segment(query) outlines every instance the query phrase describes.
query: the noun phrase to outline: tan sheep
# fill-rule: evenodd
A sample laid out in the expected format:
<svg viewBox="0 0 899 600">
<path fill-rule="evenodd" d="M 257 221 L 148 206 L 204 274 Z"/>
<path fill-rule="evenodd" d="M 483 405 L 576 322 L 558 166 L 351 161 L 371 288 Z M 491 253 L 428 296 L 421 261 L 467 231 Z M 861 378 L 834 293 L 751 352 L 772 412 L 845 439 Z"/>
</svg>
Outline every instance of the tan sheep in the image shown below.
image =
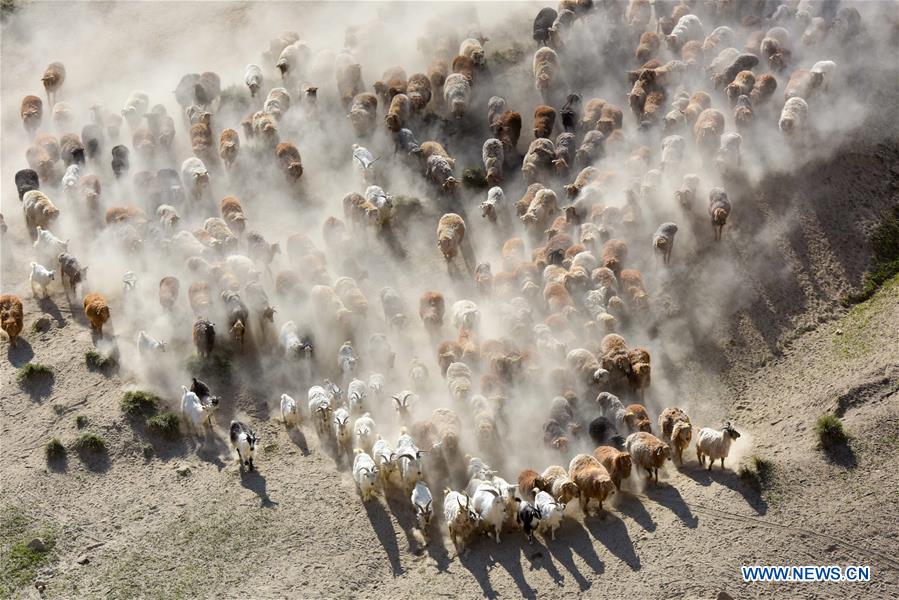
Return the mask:
<svg viewBox="0 0 899 600">
<path fill-rule="evenodd" d="M 600 513 L 603 509 L 602 502 L 615 492 L 615 486 L 609 473 L 601 463 L 593 456 L 585 454 L 579 454 L 572 459 L 569 465 L 569 476 L 579 489 L 579 499 L 581 508 L 586 516 L 590 500 L 598 500 Z"/>
<path fill-rule="evenodd" d="M 650 480 L 654 479 L 658 484 L 658 470 L 664 465 L 665 461 L 671 459 L 671 451 L 670 446 L 649 433 L 643 431 L 630 434 L 626 439 L 625 446 L 632 459 L 633 465 L 646 471 Z"/>
<path fill-rule="evenodd" d="M 17 339 L 23 328 L 23 317 L 24 315 L 23 306 L 20 298 L 11 294 L 4 294 L 0 296 L 0 326 L 7 335 L 9 339 L 10 346 L 15 346 Z"/>
<path fill-rule="evenodd" d="M 672 448 L 678 464 L 683 466 L 683 452 L 690 444 L 692 437 L 692 426 L 689 416 L 681 409 L 677 407 L 671 407 L 664 410 L 659 417 L 659 428 L 662 440 L 669 444 Z"/>
<path fill-rule="evenodd" d="M 594 451 L 593 455 L 607 470 L 617 490 L 620 490 L 622 481 L 630 477 L 632 469 L 632 461 L 630 455 L 626 452 L 620 451 L 610 446 L 599 446 Z"/>
<path fill-rule="evenodd" d="M 574 499 L 579 497 L 580 492 L 578 487 L 570 477 L 567 470 L 561 466 L 553 465 L 545 469 L 541 475 L 541 477 L 547 487 L 546 491 L 550 492 L 557 502 L 567 504 Z"/>
<path fill-rule="evenodd" d="M 447 261 L 452 260 L 458 253 L 465 236 L 466 227 L 462 217 L 454 213 L 449 213 L 442 216 L 439 221 L 437 231 L 437 246 L 441 251 L 444 257 Z"/>
<path fill-rule="evenodd" d="M 92 293 L 85 296 L 83 302 L 84 311 L 85 315 L 89 321 L 92 329 L 96 330 L 98 334 L 102 337 L 102 327 L 110 319 L 110 310 L 106 300 L 103 296 L 97 293 Z"/>
</svg>

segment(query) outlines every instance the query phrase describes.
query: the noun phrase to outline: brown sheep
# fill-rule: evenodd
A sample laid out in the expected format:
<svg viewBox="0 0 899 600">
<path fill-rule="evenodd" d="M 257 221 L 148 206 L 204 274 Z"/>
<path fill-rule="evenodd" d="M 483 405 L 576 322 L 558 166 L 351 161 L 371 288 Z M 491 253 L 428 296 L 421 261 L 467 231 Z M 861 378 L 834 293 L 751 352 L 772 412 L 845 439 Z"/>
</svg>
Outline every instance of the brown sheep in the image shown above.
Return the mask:
<svg viewBox="0 0 899 600">
<path fill-rule="evenodd" d="M 539 473 L 530 469 L 526 469 L 521 471 L 518 477 L 518 492 L 525 499 L 532 502 L 533 498 L 534 487 L 542 490 L 551 488 L 545 482 Z"/>
<path fill-rule="evenodd" d="M 593 98 L 586 103 L 582 112 L 580 122 L 580 129 L 584 131 L 588 131 L 596 128 L 598 122 L 602 115 L 602 111 L 607 102 L 603 98 Z"/>
<path fill-rule="evenodd" d="M 662 440 L 669 444 L 672 448 L 678 464 L 683 466 L 683 452 L 690 444 L 692 437 L 692 427 L 689 416 L 681 409 L 677 407 L 673 407 L 664 409 L 659 418 L 659 427 Z"/>
<path fill-rule="evenodd" d="M 632 432 L 639 431 L 644 431 L 651 434 L 651 422 L 645 407 L 640 404 L 632 404 L 626 407 L 625 421 Z M 636 349 L 628 353 L 633 368 L 635 363 L 632 354 Z"/>
<path fill-rule="evenodd" d="M 442 376 L 446 376 L 447 370 L 452 363 L 461 361 L 463 352 L 462 348 L 456 341 L 450 340 L 445 340 L 438 345 L 437 350 L 437 360 Z"/>
<path fill-rule="evenodd" d="M 84 311 L 85 315 L 89 321 L 92 329 L 96 330 L 98 334 L 102 337 L 102 327 L 110 319 L 110 311 L 106 299 L 101 295 L 97 293 L 92 293 L 85 296 L 83 302 Z"/>
<path fill-rule="evenodd" d="M 749 95 L 753 90 L 755 83 L 755 75 L 750 71 L 741 71 L 729 85 L 725 88 L 725 92 L 732 106 L 736 105 L 737 99 L 742 95 Z"/>
<path fill-rule="evenodd" d="M 594 451 L 593 455 L 608 472 L 617 490 L 621 490 L 621 484 L 622 480 L 629 478 L 632 470 L 632 463 L 630 455 L 626 452 L 622 452 L 611 446 L 599 446 Z"/>
<path fill-rule="evenodd" d="M 20 108 L 20 115 L 22 119 L 25 130 L 29 135 L 33 136 L 42 123 L 43 111 L 43 106 L 42 101 L 39 97 L 31 95 L 26 95 L 22 100 Z"/>
<path fill-rule="evenodd" d="M 644 390 L 650 386 L 651 380 L 651 358 L 649 352 L 644 348 L 635 348 L 629 351 L 628 356 L 631 363 L 632 371 L 630 381 L 632 387 L 642 399 L 644 396 Z M 644 409 L 643 414 L 637 421 L 647 421 L 644 425 L 646 429 L 641 426 L 636 428 L 645 431 L 650 431 L 648 418 Z"/>
<path fill-rule="evenodd" d="M 687 123 L 692 126 L 696 121 L 701 113 L 705 110 L 711 108 L 711 96 L 702 90 L 693 94 L 690 98 L 687 106 L 684 111 Z"/>
<path fill-rule="evenodd" d="M 599 501 L 599 511 L 603 510 L 602 504 L 616 489 L 608 471 L 595 457 L 585 454 L 579 454 L 572 459 L 569 466 L 569 477 L 577 486 L 579 490 L 579 500 L 582 511 L 586 515 L 588 511 L 588 505 L 591 499 Z"/>
<path fill-rule="evenodd" d="M 377 118 L 377 112 L 378 98 L 374 94 L 368 93 L 360 93 L 354 97 L 347 117 L 350 121 L 357 136 L 362 137 L 366 137 L 374 131 Z"/>
<path fill-rule="evenodd" d="M 107 225 L 111 225 L 130 224 L 136 226 L 142 226 L 148 224 L 149 220 L 145 212 L 141 209 L 132 205 L 126 206 L 116 206 L 108 208 L 105 214 L 105 221 Z"/>
<path fill-rule="evenodd" d="M 301 156 L 299 151 L 294 144 L 287 142 L 282 142 L 277 145 L 275 151 L 279 166 L 284 171 L 288 178 L 295 181 L 301 178 L 303 171 Z"/>
<path fill-rule="evenodd" d="M 536 108 L 534 116 L 534 138 L 550 138 L 554 127 L 556 116 L 556 110 L 549 106 L 541 105 Z"/>
<path fill-rule="evenodd" d="M 601 132 L 606 136 L 610 136 L 611 132 L 622 129 L 623 119 L 623 112 L 621 108 L 610 103 L 605 103 L 601 110 L 600 116 L 596 123 L 596 129 Z"/>
<path fill-rule="evenodd" d="M 394 95 L 401 93 L 405 95 L 406 89 L 406 81 L 407 77 L 405 72 L 401 67 L 395 66 L 387 69 L 383 74 L 381 80 L 375 82 L 372 87 L 383 105 L 389 105 Z"/>
<path fill-rule="evenodd" d="M 175 277 L 171 276 L 166 276 L 161 279 L 159 283 L 159 302 L 163 309 L 170 311 L 173 310 L 175 304 L 179 296 L 180 284 L 179 280 Z"/>
<path fill-rule="evenodd" d="M 430 420 L 434 425 L 436 432 L 437 442 L 445 456 L 449 453 L 453 453 L 458 451 L 459 441 L 462 423 L 458 415 L 452 410 L 445 408 L 439 408 L 434 410 Z"/>
<path fill-rule="evenodd" d="M 405 127 L 411 114 L 412 106 L 410 98 L 405 94 L 400 93 L 393 96 L 385 120 L 388 131 L 396 132 Z"/>
<path fill-rule="evenodd" d="M 574 307 L 574 302 L 570 294 L 564 285 L 564 283 L 548 283 L 543 290 L 544 301 L 549 312 L 555 314 L 561 313 L 567 308 Z"/>
<path fill-rule="evenodd" d="M 208 283 L 202 281 L 198 281 L 191 284 L 188 290 L 189 303 L 193 312 L 196 317 L 203 317 L 209 314 L 211 307 L 211 301 L 212 295 L 210 287 Z"/>
<path fill-rule="evenodd" d="M 524 260 L 525 252 L 525 245 L 523 240 L 518 237 L 514 237 L 507 240 L 503 245 L 501 251 L 501 258 L 504 271 L 513 271 L 518 264 Z"/>
<path fill-rule="evenodd" d="M 438 333 L 443 326 L 445 310 L 445 301 L 443 296 L 440 292 L 427 291 L 421 297 L 419 303 L 419 314 L 426 329 L 433 335 Z"/>
<path fill-rule="evenodd" d="M 436 104 L 441 103 L 443 96 L 443 89 L 446 78 L 449 73 L 449 67 L 446 60 L 438 58 L 428 67 L 427 76 L 430 82 L 432 98 Z"/>
<path fill-rule="evenodd" d="M 365 92 L 365 86 L 362 80 L 361 73 L 361 65 L 357 63 L 352 63 L 346 62 L 337 67 L 336 72 L 337 86 L 342 106 L 345 111 L 349 111 L 350 106 L 357 95 Z"/>
<path fill-rule="evenodd" d="M 823 82 L 823 74 L 818 72 L 812 72 L 802 69 L 796 69 L 791 74 L 784 91 L 784 100 L 788 100 L 793 97 L 798 97 L 807 100 L 815 89 Z"/>
<path fill-rule="evenodd" d="M 56 94 L 64 82 L 66 77 L 66 70 L 63 64 L 59 62 L 52 62 L 45 70 L 41 78 L 46 92 L 49 106 L 56 105 Z"/>
<path fill-rule="evenodd" d="M 724 115 L 719 111 L 715 109 L 708 108 L 700 114 L 693 126 L 694 141 L 700 152 L 707 157 L 713 156 L 720 146 L 720 139 L 724 131 L 725 123 Z"/>
<path fill-rule="evenodd" d="M 226 129 L 222 131 L 220 138 L 219 154 L 226 166 L 231 167 L 236 162 L 240 147 L 240 141 L 238 132 L 233 129 Z"/>
<path fill-rule="evenodd" d="M 222 217 L 229 227 L 238 237 L 242 235 L 246 227 L 246 217 L 244 213 L 239 199 L 233 196 L 226 196 L 222 201 L 220 207 Z"/>
<path fill-rule="evenodd" d="M 416 73 L 409 78 L 406 93 L 411 103 L 412 111 L 419 112 L 423 111 L 430 101 L 432 96 L 432 84 L 427 75 L 420 73 Z"/>
<path fill-rule="evenodd" d="M 647 303 L 647 296 L 640 272 L 635 269 L 624 269 L 619 274 L 619 279 L 623 295 L 634 307 L 642 309 L 646 307 Z"/>
<path fill-rule="evenodd" d="M 671 459 L 671 449 L 668 445 L 649 433 L 640 431 L 629 435 L 626 440 L 625 446 L 632 459 L 632 465 L 646 471 L 650 480 L 654 479 L 658 484 L 658 470 L 663 466 L 665 461 Z"/>
<path fill-rule="evenodd" d="M 520 113 L 512 111 L 505 111 L 499 118 L 496 123 L 496 138 L 502 142 L 504 150 L 507 156 L 513 154 L 517 147 L 520 137 L 522 125 L 522 119 Z"/>
<path fill-rule="evenodd" d="M 464 239 L 466 227 L 462 217 L 454 213 L 447 213 L 440 218 L 437 230 L 437 246 L 441 251 L 444 257 L 447 261 L 452 260 L 457 254 Z"/>
<path fill-rule="evenodd" d="M 7 335 L 9 339 L 10 346 L 15 346 L 17 339 L 23 328 L 23 318 L 24 314 L 22 302 L 19 297 L 11 294 L 4 294 L 0 296 L 0 326 Z"/>
<path fill-rule="evenodd" d="M 545 469 L 541 475 L 541 477 L 548 489 L 557 502 L 567 504 L 579 496 L 579 490 L 577 486 L 569 476 L 568 470 L 561 466 L 553 465 Z"/>
<path fill-rule="evenodd" d="M 756 78 L 753 88 L 749 95 L 753 105 L 757 106 L 762 104 L 772 97 L 777 87 L 777 81 L 773 75 L 767 73 Z"/>
<path fill-rule="evenodd" d="M 608 268 L 617 275 L 621 273 L 624 262 L 627 257 L 628 251 L 627 245 L 623 240 L 611 239 L 604 243 L 602 250 L 602 265 Z"/>
<path fill-rule="evenodd" d="M 41 181 L 54 180 L 54 161 L 46 149 L 38 145 L 32 145 L 26 151 L 26 160 L 30 169 L 34 170 L 38 175 Z"/>
<path fill-rule="evenodd" d="M 640 35 L 639 44 L 635 52 L 636 60 L 642 64 L 656 57 L 659 51 L 660 45 L 660 37 L 658 33 L 654 32 L 644 32 Z"/>
<path fill-rule="evenodd" d="M 469 57 L 458 55 L 452 60 L 452 73 L 457 73 L 463 75 L 468 80 L 470 84 L 474 84 L 475 66 L 474 61 Z"/>
<path fill-rule="evenodd" d="M 690 40 L 680 49 L 681 59 L 688 67 L 694 67 L 702 64 L 704 57 L 702 47 L 702 43 L 698 40 Z"/>
<path fill-rule="evenodd" d="M 49 229 L 52 222 L 53 222 L 59 217 L 59 211 L 56 207 L 45 194 L 38 190 L 32 190 L 25 193 L 23 197 L 23 208 L 27 229 L 32 239 L 36 239 L 37 235 L 37 227 L 44 229 Z"/>
</svg>

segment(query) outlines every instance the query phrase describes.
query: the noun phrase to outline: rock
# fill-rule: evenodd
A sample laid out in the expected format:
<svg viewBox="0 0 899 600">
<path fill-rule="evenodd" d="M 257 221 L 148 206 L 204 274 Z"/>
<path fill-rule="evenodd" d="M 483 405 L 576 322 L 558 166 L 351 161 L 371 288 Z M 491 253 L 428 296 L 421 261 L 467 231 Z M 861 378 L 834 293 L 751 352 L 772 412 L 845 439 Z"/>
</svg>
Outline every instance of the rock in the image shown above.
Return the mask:
<svg viewBox="0 0 899 600">
<path fill-rule="evenodd" d="M 36 589 L 39 593 L 43 594 L 45 592 L 43 591 L 47 589 L 47 582 L 40 579 L 36 579 L 34 583 L 34 589 Z"/>
<path fill-rule="evenodd" d="M 28 544 L 28 548 L 36 552 L 46 552 L 46 545 L 44 541 L 40 538 L 33 538 Z"/>
<path fill-rule="evenodd" d="M 732 596 L 727 593 L 728 592 L 721 591 L 716 595 L 716 600 L 733 600 Z"/>
<path fill-rule="evenodd" d="M 89 564 L 90 560 L 87 556 L 82 554 L 76 559 L 76 563 L 82 565 Z"/>
<path fill-rule="evenodd" d="M 176 467 L 176 473 L 180 476 L 189 476 L 191 471 L 189 466 L 185 465 L 180 465 Z"/>
<path fill-rule="evenodd" d="M 51 318 L 45 315 L 43 315 L 34 321 L 33 327 L 35 331 L 44 332 L 48 331 L 51 327 Z"/>
</svg>

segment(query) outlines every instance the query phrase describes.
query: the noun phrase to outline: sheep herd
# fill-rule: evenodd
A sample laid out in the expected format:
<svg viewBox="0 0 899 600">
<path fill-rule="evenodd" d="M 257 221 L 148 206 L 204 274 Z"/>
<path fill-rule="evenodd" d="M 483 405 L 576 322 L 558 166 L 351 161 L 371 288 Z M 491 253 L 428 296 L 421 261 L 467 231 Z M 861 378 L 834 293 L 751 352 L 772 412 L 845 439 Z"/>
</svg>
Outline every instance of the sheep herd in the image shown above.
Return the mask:
<svg viewBox="0 0 899 600">
<path fill-rule="evenodd" d="M 99 344 L 133 347 L 136 364 L 196 353 L 200 366 L 221 357 L 259 356 L 275 366 L 282 423 L 312 430 L 349 470 L 364 502 L 391 489 L 403 491 L 425 537 L 437 512 L 460 547 L 475 530 L 488 532 L 498 544 L 507 526 L 554 536 L 570 502 L 597 510 L 631 478 L 656 483 L 667 461 L 682 469 L 691 443 L 701 465 L 724 462 L 739 433 L 730 423 L 694 431 L 691 419 L 652 378 L 657 323 L 664 311 L 651 292 L 666 287 L 677 262 L 730 242 L 726 229 L 737 218 L 744 160 L 773 135 L 786 147 L 801 148 L 812 137 L 815 112 L 832 102 L 840 69 L 827 50 L 852 44 L 865 34 L 859 11 L 841 2 L 688 0 L 565 0 L 537 12 L 532 31 L 484 35 L 473 18 L 465 30 L 431 22 L 408 66 L 427 67 L 407 76 L 406 66 L 392 66 L 375 81 L 364 49 L 389 26 L 389 16 L 349 29 L 338 48 L 317 47 L 290 30 L 272 40 L 257 63 L 226 73 L 190 73 L 170 83 L 174 97 L 156 98 L 136 90 L 118 111 L 68 95 L 65 64 L 52 61 L 40 76 L 44 92 L 21 99 L 21 119 L 30 143 L 15 181 L 33 251 L 29 269 L 32 293 L 41 302 L 75 298 Z M 182 428 L 202 439 L 233 397 L 190 367 L 191 386 L 180 386 Z M 258 440 L 251 417 L 231 420 L 228 436 L 241 469 L 254 470 Z M 0 297 L 1 326 L 14 346 L 23 329 L 23 300 L 7 292 Z M 598 73 L 592 65 L 598 55 L 619 71 Z M 134 337 L 109 334 L 108 323 Z"/>
</svg>

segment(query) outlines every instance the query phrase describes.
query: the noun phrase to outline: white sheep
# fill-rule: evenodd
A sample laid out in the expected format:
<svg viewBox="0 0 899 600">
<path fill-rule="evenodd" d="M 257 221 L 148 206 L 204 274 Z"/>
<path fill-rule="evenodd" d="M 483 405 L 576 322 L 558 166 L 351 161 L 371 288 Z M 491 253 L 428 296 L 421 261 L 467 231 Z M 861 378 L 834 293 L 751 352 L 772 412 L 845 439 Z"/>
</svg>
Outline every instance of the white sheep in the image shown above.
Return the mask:
<svg viewBox="0 0 899 600">
<path fill-rule="evenodd" d="M 505 207 L 506 203 L 504 193 L 501 187 L 495 186 L 489 189 L 487 195 L 487 199 L 480 204 L 482 212 L 482 216 L 492 222 L 496 222 L 501 214 L 505 214 Z"/>
<path fill-rule="evenodd" d="M 626 416 L 627 412 L 624 406 L 621 402 L 618 397 L 608 392 L 602 392 L 597 396 L 596 401 L 601 411 L 601 415 L 613 423 L 618 432 L 625 432 L 629 431 L 626 421 Z"/>
<path fill-rule="evenodd" d="M 245 70 L 245 82 L 251 93 L 251 97 L 255 97 L 258 91 L 262 87 L 263 81 L 263 73 L 261 67 L 255 64 L 248 64 Z"/>
<path fill-rule="evenodd" d="M 295 399 L 286 394 L 281 394 L 281 413 L 285 426 L 298 425 L 300 421 L 300 417 L 299 406 Z"/>
<path fill-rule="evenodd" d="M 459 300 L 453 304 L 452 308 L 453 316 L 453 323 L 457 330 L 462 331 L 476 331 L 480 323 L 480 311 L 476 303 L 470 300 Z"/>
<path fill-rule="evenodd" d="M 554 541 L 556 529 L 559 527 L 564 514 L 565 504 L 558 502 L 549 492 L 534 488 L 535 496 L 534 506 L 539 511 L 540 517 L 540 531 L 544 533 L 547 529 L 551 532 L 551 537 Z"/>
<path fill-rule="evenodd" d="M 45 298 L 49 297 L 49 285 L 55 279 L 56 271 L 50 270 L 35 262 L 30 262 L 31 272 L 29 276 L 32 292 L 35 298 L 41 297 Z"/>
<path fill-rule="evenodd" d="M 308 404 L 309 412 L 315 424 L 317 432 L 319 436 L 330 434 L 330 425 L 332 410 L 331 403 L 331 399 L 328 394 L 322 386 L 312 386 L 308 392 Z"/>
<path fill-rule="evenodd" d="M 378 470 L 371 456 L 365 453 L 360 449 L 356 449 L 353 467 L 353 478 L 361 494 L 363 501 L 369 501 L 376 489 L 378 474 Z"/>
<path fill-rule="evenodd" d="M 376 440 L 376 426 L 375 421 L 371 418 L 370 414 L 366 412 L 365 414 L 355 420 L 353 427 L 353 433 L 355 437 L 355 445 L 367 452 L 371 452 Z"/>
<path fill-rule="evenodd" d="M 158 352 L 165 352 L 166 350 L 167 343 L 156 339 L 151 336 L 145 331 L 141 329 L 136 336 L 136 344 L 140 354 L 144 354 Z"/>
<path fill-rule="evenodd" d="M 354 169 L 359 173 L 364 184 L 370 186 L 374 185 L 375 177 L 375 171 L 374 166 L 377 160 L 370 151 L 366 148 L 357 144 L 352 144 Z"/>
<path fill-rule="evenodd" d="M 39 256 L 55 257 L 60 254 L 68 251 L 69 240 L 63 241 L 58 238 L 51 232 L 42 228 L 41 226 L 36 226 L 37 238 L 33 245 L 36 251 Z"/>
<path fill-rule="evenodd" d="M 466 537 L 474 530 L 478 523 L 479 517 L 472 507 L 471 499 L 467 494 L 445 489 L 444 494 L 444 519 L 448 527 L 452 541 L 458 552 L 463 549 Z"/>
<path fill-rule="evenodd" d="M 452 73 L 445 78 L 443 91 L 445 103 L 452 113 L 455 118 L 459 118 L 463 117 L 469 105 L 471 94 L 471 83 L 465 75 L 458 73 Z"/>
<path fill-rule="evenodd" d="M 345 378 L 355 373 L 359 359 L 350 341 L 346 341 L 341 346 L 338 352 L 338 367 Z"/>
<path fill-rule="evenodd" d="M 182 184 L 187 196 L 196 201 L 202 199 L 203 195 L 209 184 L 209 173 L 203 162 L 198 157 L 189 157 L 182 163 L 181 172 Z"/>
<path fill-rule="evenodd" d="M 430 523 L 433 512 L 433 497 L 427 485 L 423 481 L 418 481 L 413 489 L 411 496 L 411 502 L 415 511 L 417 524 L 419 529 L 427 540 L 428 540 Z"/>
<path fill-rule="evenodd" d="M 823 60 L 815 63 L 810 70 L 811 74 L 820 75 L 824 89 L 827 90 L 831 82 L 837 67 L 836 62 L 829 60 Z"/>
<path fill-rule="evenodd" d="M 788 99 L 784 105 L 779 121 L 779 128 L 782 133 L 789 135 L 799 131 L 802 129 L 806 121 L 808 113 L 808 103 L 797 95 Z"/>
<path fill-rule="evenodd" d="M 732 426 L 730 422 L 726 422 L 724 427 L 720 432 L 710 428 L 703 428 L 699 430 L 696 444 L 698 460 L 703 466 L 705 457 L 709 458 L 708 470 L 712 470 L 713 463 L 720 458 L 722 470 L 724 467 L 724 460 L 728 455 L 732 442 L 741 436 Z"/>
<path fill-rule="evenodd" d="M 202 426 L 211 426 L 211 418 L 212 414 L 218 407 L 219 402 L 217 397 L 209 397 L 208 404 L 204 404 L 197 395 L 189 390 L 186 386 L 182 386 L 183 393 L 181 403 L 181 410 L 182 420 L 187 423 L 197 434 Z"/>
</svg>

